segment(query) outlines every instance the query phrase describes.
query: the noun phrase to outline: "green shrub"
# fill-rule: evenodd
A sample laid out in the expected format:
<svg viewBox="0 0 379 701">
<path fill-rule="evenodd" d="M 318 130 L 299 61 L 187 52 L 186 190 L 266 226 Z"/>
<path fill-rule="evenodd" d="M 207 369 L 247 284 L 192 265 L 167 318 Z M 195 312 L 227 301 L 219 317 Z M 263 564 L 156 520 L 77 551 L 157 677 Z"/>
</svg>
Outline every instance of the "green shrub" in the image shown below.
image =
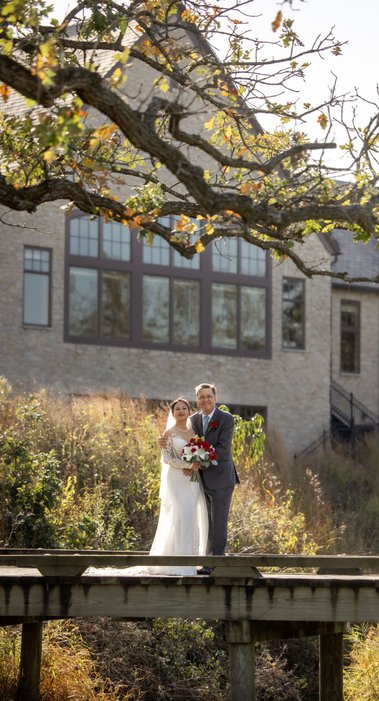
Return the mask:
<svg viewBox="0 0 379 701">
<path fill-rule="evenodd" d="M 59 490 L 59 463 L 53 450 L 47 452 L 36 452 L 10 428 L 0 436 L 0 472 L 1 490 L 0 494 L 3 528 L 6 532 L 6 542 L 8 546 L 31 547 L 52 547 L 55 543 L 54 527 L 49 518 L 49 511 L 56 501 Z"/>
</svg>

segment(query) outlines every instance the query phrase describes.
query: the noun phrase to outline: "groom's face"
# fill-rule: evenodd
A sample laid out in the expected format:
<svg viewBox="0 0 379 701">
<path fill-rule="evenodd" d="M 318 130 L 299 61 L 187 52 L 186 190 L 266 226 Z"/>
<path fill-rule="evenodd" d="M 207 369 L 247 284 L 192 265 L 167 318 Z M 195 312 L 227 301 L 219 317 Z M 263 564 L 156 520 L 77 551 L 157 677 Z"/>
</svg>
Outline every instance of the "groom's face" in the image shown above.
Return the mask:
<svg viewBox="0 0 379 701">
<path fill-rule="evenodd" d="M 204 388 L 198 391 L 197 398 L 197 405 L 199 410 L 208 416 L 212 412 L 215 407 L 216 402 L 216 398 L 211 388 Z"/>
</svg>

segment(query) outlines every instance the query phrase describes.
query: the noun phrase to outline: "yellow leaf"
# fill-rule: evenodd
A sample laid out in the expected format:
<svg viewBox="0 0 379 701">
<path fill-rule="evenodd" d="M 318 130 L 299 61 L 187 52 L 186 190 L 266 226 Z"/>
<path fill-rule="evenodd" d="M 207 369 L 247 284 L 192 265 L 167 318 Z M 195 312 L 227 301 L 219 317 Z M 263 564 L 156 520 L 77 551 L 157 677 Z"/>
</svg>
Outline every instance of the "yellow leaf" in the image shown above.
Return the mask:
<svg viewBox="0 0 379 701">
<path fill-rule="evenodd" d="M 50 164 L 54 161 L 56 157 L 56 153 L 54 149 L 51 148 L 46 151 L 45 152 L 43 155 L 44 160 L 49 164 Z"/>
<path fill-rule="evenodd" d="M 246 196 L 250 195 L 251 191 L 252 191 L 253 187 L 251 183 L 243 183 L 241 186 L 240 190 L 241 194 Z"/>
<path fill-rule="evenodd" d="M 112 74 L 112 83 L 115 85 L 119 83 L 122 80 L 123 76 L 123 70 L 122 72 L 121 68 L 117 67 Z"/>
<path fill-rule="evenodd" d="M 126 63 L 128 59 L 130 54 L 130 50 L 129 48 L 125 48 L 121 55 L 119 60 L 124 64 Z"/>
<path fill-rule="evenodd" d="M 201 253 L 205 250 L 205 248 L 199 239 L 195 244 L 195 246 L 196 252 L 200 254 Z"/>
<path fill-rule="evenodd" d="M 207 130 L 211 130 L 214 127 L 215 117 L 212 117 L 209 121 L 204 124 L 204 126 Z"/>
<path fill-rule="evenodd" d="M 328 120 L 327 116 L 323 113 L 321 113 L 317 119 L 317 121 L 320 125 L 322 129 L 324 129 L 326 128 L 328 124 Z"/>
<path fill-rule="evenodd" d="M 81 162 L 81 165 L 85 167 L 86 168 L 92 169 L 94 163 L 93 159 L 88 157 L 84 157 Z"/>
<path fill-rule="evenodd" d="M 167 80 L 165 76 L 164 78 L 160 79 L 159 83 L 159 87 L 162 92 L 165 93 L 169 91 L 169 85 Z"/>
<path fill-rule="evenodd" d="M 51 43 L 50 41 L 46 41 L 46 42 L 40 44 L 39 46 L 39 50 L 40 54 L 44 57 L 48 57 L 50 55 L 51 51 Z"/>
<path fill-rule="evenodd" d="M 89 148 L 92 150 L 94 150 L 100 145 L 101 141 L 100 139 L 96 137 L 92 137 L 89 142 Z"/>
<path fill-rule="evenodd" d="M 110 137 L 113 133 L 113 132 L 117 130 L 117 125 L 113 124 L 104 124 L 96 129 L 93 133 L 93 136 L 102 139 L 106 139 Z"/>
<path fill-rule="evenodd" d="M 282 21 L 282 12 L 279 10 L 274 21 L 272 23 L 272 31 L 275 32 L 279 29 L 280 26 Z"/>
<path fill-rule="evenodd" d="M 1 83 L 0 86 L 0 95 L 4 101 L 5 102 L 7 102 L 9 98 L 10 92 L 9 86 L 4 83 Z"/>
</svg>

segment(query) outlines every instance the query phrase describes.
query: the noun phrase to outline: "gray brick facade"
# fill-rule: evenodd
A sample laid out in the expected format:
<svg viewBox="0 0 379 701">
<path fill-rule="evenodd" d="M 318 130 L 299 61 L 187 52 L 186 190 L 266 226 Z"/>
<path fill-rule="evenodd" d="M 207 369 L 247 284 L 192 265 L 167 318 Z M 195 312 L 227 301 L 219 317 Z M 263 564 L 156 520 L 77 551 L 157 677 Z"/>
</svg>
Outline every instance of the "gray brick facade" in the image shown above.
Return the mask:
<svg viewBox="0 0 379 701">
<path fill-rule="evenodd" d="M 274 261 L 272 269 L 272 339 L 271 358 L 236 357 L 219 354 L 206 355 L 190 352 L 177 353 L 166 351 L 64 342 L 64 305 L 65 215 L 58 205 L 46 205 L 35 215 L 12 215 L 12 224 L 18 222 L 23 226 L 16 228 L 2 225 L 0 231 L 1 268 L 0 287 L 1 298 L 0 373 L 8 379 L 15 391 L 43 387 L 54 388 L 65 393 L 119 395 L 169 400 L 181 393 L 193 399 L 193 387 L 200 381 L 212 381 L 218 386 L 220 401 L 233 405 L 263 406 L 267 408 L 268 428 L 271 435 L 280 435 L 289 452 L 297 451 L 319 436 L 329 423 L 330 329 L 331 285 L 328 277 L 305 281 L 306 329 L 306 350 L 283 350 L 281 338 L 282 300 L 282 276 L 303 277 L 288 260 L 280 264 Z M 23 251 L 25 244 L 52 248 L 52 323 L 50 328 L 24 326 L 22 322 L 23 276 Z M 314 237 L 303 248 L 308 260 L 327 259 L 326 251 L 318 238 Z"/>
</svg>

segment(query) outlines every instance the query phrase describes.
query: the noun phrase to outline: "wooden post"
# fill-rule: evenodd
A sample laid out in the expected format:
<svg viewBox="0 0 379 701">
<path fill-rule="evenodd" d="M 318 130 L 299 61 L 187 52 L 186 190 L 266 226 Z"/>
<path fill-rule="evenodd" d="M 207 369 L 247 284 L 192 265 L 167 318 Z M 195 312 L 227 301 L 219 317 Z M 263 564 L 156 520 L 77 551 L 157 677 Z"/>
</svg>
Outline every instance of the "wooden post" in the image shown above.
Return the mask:
<svg viewBox="0 0 379 701">
<path fill-rule="evenodd" d="M 320 635 L 319 677 L 319 700 L 322 701 L 343 701 L 343 633 L 333 633 Z"/>
<path fill-rule="evenodd" d="M 17 701 L 39 701 L 40 697 L 40 677 L 42 646 L 42 635 L 43 621 L 29 623 L 23 623 L 22 628 L 21 657 L 20 664 L 20 671 L 17 697 Z"/>
<path fill-rule="evenodd" d="M 243 620 L 241 621 L 229 621 L 224 623 L 224 632 L 229 645 L 231 696 L 231 701 L 255 701 L 255 646 L 252 625 L 250 621 Z"/>
</svg>

